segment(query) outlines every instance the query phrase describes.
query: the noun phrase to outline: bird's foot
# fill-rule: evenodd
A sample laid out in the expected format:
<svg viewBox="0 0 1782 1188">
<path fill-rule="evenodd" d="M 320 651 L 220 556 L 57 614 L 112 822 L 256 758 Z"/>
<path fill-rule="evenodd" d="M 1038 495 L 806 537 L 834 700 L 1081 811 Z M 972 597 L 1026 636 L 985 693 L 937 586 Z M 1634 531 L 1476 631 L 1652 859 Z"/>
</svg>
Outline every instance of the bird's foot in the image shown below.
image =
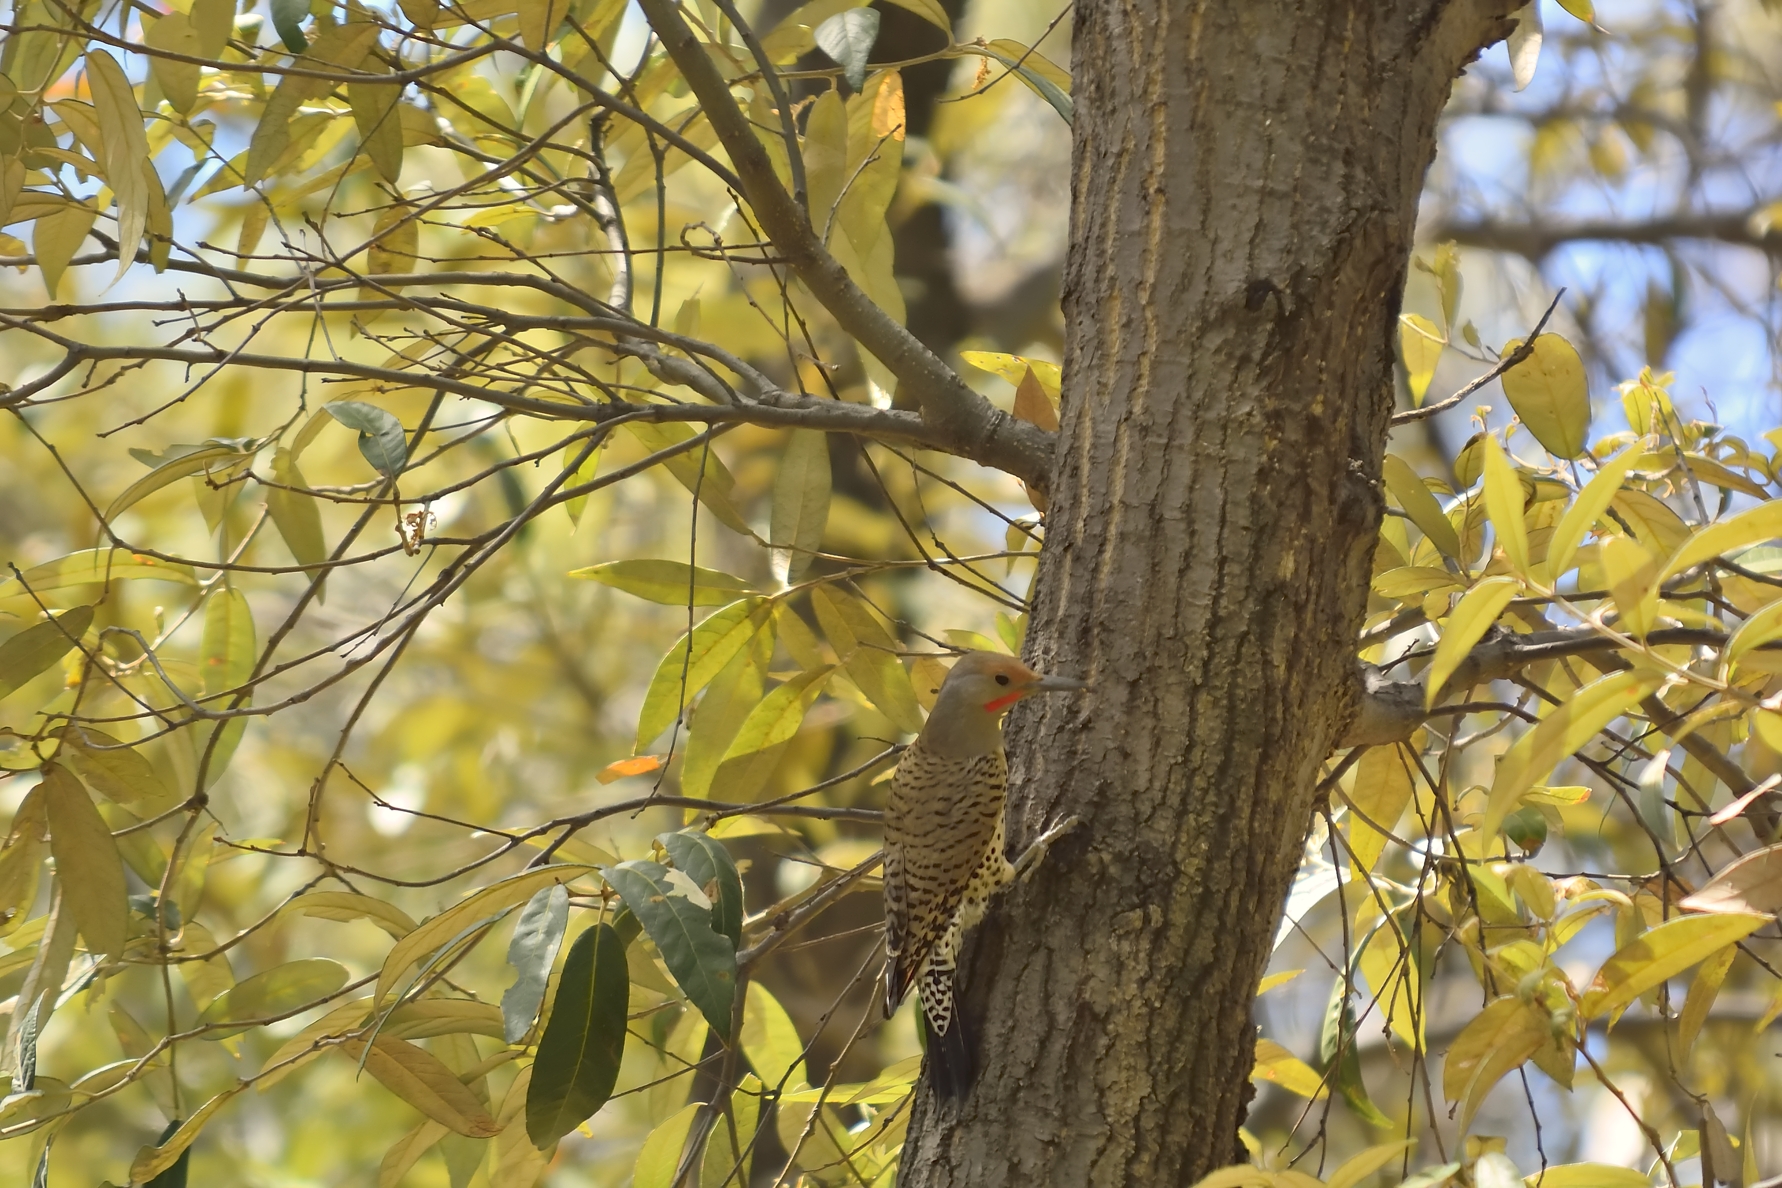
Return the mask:
<svg viewBox="0 0 1782 1188">
<path fill-rule="evenodd" d="M 1082 819 L 1074 814 L 1051 826 L 1023 851 L 1013 866 L 1015 880 L 1022 881 L 1029 877 L 1042 861 L 1053 844 L 1060 838 L 1082 825 Z"/>
</svg>

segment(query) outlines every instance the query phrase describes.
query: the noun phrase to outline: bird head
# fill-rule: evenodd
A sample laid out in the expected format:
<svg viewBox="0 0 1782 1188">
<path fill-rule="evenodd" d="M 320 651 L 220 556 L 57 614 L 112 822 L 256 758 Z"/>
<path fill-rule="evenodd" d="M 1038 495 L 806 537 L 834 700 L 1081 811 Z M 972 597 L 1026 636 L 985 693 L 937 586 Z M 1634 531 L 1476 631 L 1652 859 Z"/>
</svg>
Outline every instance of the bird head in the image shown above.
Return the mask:
<svg viewBox="0 0 1782 1188">
<path fill-rule="evenodd" d="M 1082 690 L 1088 686 L 1078 679 L 1039 673 L 1013 657 L 979 650 L 965 654 L 955 663 L 941 687 L 925 731 L 925 740 L 962 750 L 974 750 L 993 741 L 1000 742 L 999 722 L 1003 714 L 1016 702 L 1039 693 Z"/>
</svg>

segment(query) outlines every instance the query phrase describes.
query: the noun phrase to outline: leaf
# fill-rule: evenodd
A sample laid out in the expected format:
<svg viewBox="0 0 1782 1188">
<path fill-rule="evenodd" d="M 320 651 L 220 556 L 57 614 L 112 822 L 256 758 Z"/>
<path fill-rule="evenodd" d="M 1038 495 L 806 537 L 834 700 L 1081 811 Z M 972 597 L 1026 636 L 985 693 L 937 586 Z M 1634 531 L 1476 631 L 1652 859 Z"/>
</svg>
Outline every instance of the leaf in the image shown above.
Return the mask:
<svg viewBox="0 0 1782 1188">
<path fill-rule="evenodd" d="M 846 80 L 855 91 L 862 90 L 866 78 L 868 59 L 879 32 L 881 18 L 877 11 L 869 8 L 853 8 L 832 16 L 816 27 L 813 34 L 816 45 L 843 69 Z"/>
<path fill-rule="evenodd" d="M 233 32 L 236 12 L 236 0 L 194 0 L 188 13 L 191 26 L 198 35 L 201 55 L 213 59 L 219 57 Z"/>
<path fill-rule="evenodd" d="M 534 1145 L 542 1149 L 567 1134 L 600 1109 L 610 1097 L 617 1078 L 626 1037 L 630 987 L 624 943 L 611 925 L 603 922 L 584 931 L 570 947 L 534 1065 L 526 1102 L 526 1129 Z"/>
<path fill-rule="evenodd" d="M 1057 432 L 1060 424 L 1057 409 L 1047 394 L 1044 387 L 1030 367 L 1018 385 L 1012 411 L 1015 416 L 1050 432 Z"/>
<path fill-rule="evenodd" d="M 281 447 L 275 451 L 272 467 L 272 479 L 281 486 L 267 488 L 266 506 L 276 528 L 296 562 L 301 566 L 314 567 L 322 565 L 327 559 L 327 550 L 322 528 L 317 496 L 309 493 L 309 487 L 291 450 Z M 318 570 L 305 575 L 313 580 L 324 577 Z"/>
<path fill-rule="evenodd" d="M 1433 706 L 1449 678 L 1521 590 L 1522 582 L 1509 576 L 1483 579 L 1469 590 L 1450 614 L 1426 675 L 1426 707 Z"/>
<path fill-rule="evenodd" d="M 1664 677 L 1639 671 L 1613 672 L 1579 689 L 1564 704 L 1551 710 L 1538 725 L 1521 735 L 1499 761 L 1480 829 L 1483 838 L 1493 838 L 1500 831 L 1504 819 L 1527 791 L 1546 777 L 1561 760 L 1589 742 L 1597 733 L 1663 684 Z"/>
<path fill-rule="evenodd" d="M 1363 754 L 1357 768 L 1353 791 L 1347 798 L 1353 810 L 1349 818 L 1348 845 L 1355 863 L 1363 872 L 1371 871 L 1378 860 L 1388 839 L 1368 822 L 1387 830 L 1393 830 L 1413 799 L 1414 787 L 1406 759 L 1395 746 L 1373 747 Z"/>
<path fill-rule="evenodd" d="M 202 69 L 195 63 L 178 61 L 157 54 L 149 57 L 150 72 L 174 108 L 181 113 L 189 113 L 196 103 Z M 185 13 L 170 12 L 153 20 L 143 21 L 143 43 L 152 49 L 192 57 L 205 56 L 199 36 Z"/>
<path fill-rule="evenodd" d="M 1594 13 L 1593 0 L 1557 0 L 1563 9 L 1578 19 L 1587 23 L 1594 23 Z"/>
<path fill-rule="evenodd" d="M 781 1090 L 804 1083 L 804 1046 L 795 1025 L 783 1007 L 761 983 L 752 980 L 746 990 L 743 1025 L 740 1040 L 743 1052 L 758 1077 L 769 1090 Z"/>
<path fill-rule="evenodd" d="M 301 54 L 308 48 L 309 42 L 300 26 L 309 14 L 308 0 L 270 0 L 270 14 L 274 27 L 287 49 L 294 54 Z"/>
<path fill-rule="evenodd" d="M 0 645 L 0 698 L 4 698 L 53 666 L 78 644 L 92 622 L 93 607 L 81 606 L 66 611 L 50 620 L 37 623 L 12 636 Z"/>
<path fill-rule="evenodd" d="M 1523 1182 L 1531 1188 L 1650 1188 L 1651 1178 L 1635 1169 L 1596 1163 L 1578 1163 L 1547 1167 L 1544 1172 L 1525 1177 Z M 1571 8 L 1566 0 L 1561 0 L 1562 5 Z"/>
<path fill-rule="evenodd" d="M 130 1166 L 130 1181 L 134 1184 L 146 1184 L 173 1166 L 187 1150 L 203 1128 L 220 1108 L 246 1087 L 245 1083 L 238 1083 L 213 1096 L 157 1146 L 142 1148 Z"/>
<path fill-rule="evenodd" d="M 1782 844 L 1765 847 L 1743 856 L 1723 868 L 1698 890 L 1681 901 L 1679 906 L 1689 911 L 1712 913 L 1757 914 L 1774 914 L 1782 909 Z"/>
<path fill-rule="evenodd" d="M 596 774 L 597 781 L 604 785 L 615 782 L 619 779 L 660 771 L 663 766 L 663 756 L 651 754 L 633 757 L 616 761 L 609 764 Z"/>
<path fill-rule="evenodd" d="M 1665 580 L 1705 561 L 1738 551 L 1746 547 L 1782 536 L 1782 499 L 1764 503 L 1696 531 L 1670 558 L 1663 568 L 1660 580 Z"/>
<path fill-rule="evenodd" d="M 713 613 L 677 642 L 662 659 L 646 692 L 640 712 L 635 749 L 641 753 L 676 720 L 693 696 L 714 678 L 766 623 L 772 611 L 772 601 L 759 596 L 740 599 Z"/>
<path fill-rule="evenodd" d="M 419 240 L 420 222 L 412 209 L 400 202 L 384 207 L 374 225 L 367 254 L 367 271 L 373 275 L 409 273 L 415 271 L 419 257 Z M 376 468 L 384 469 L 366 448 L 362 437 L 361 450 Z"/>
<path fill-rule="evenodd" d="M 1690 1052 L 1702 1026 L 1707 1019 L 1719 990 L 1739 953 L 1736 946 L 1728 946 L 1703 962 L 1692 982 L 1679 1018 L 1678 1052 L 1686 1055 Z"/>
<path fill-rule="evenodd" d="M 350 922 L 362 919 L 367 920 L 399 940 L 414 930 L 416 924 L 407 913 L 395 905 L 370 896 L 347 892 L 313 892 L 294 899 L 287 909 L 298 914 L 339 922 Z"/>
<path fill-rule="evenodd" d="M 516 972 L 515 980 L 502 995 L 503 1036 L 509 1045 L 521 1043 L 530 1030 L 542 1004 L 556 956 L 566 931 L 568 915 L 568 893 L 561 885 L 554 885 L 538 891 L 522 910 L 507 951 L 507 962 Z"/>
<path fill-rule="evenodd" d="M 1069 74 L 1030 48 L 1010 39 L 1001 38 L 990 41 L 982 50 L 1012 71 L 1020 81 L 1047 103 L 1070 125 L 1074 117 L 1074 104 L 1070 94 Z"/>
<path fill-rule="evenodd" d="M 862 599 L 836 586 L 820 586 L 812 591 L 811 604 L 828 639 L 847 668 L 848 674 L 885 717 L 899 730 L 913 734 L 922 728 L 923 721 L 910 678 L 896 654 L 903 649 L 898 641 L 883 627 Z"/>
<path fill-rule="evenodd" d="M 662 462 L 663 467 L 689 492 L 697 491 L 699 500 L 722 523 L 743 536 L 754 537 L 753 532 L 732 503 L 735 480 L 715 451 L 702 447 L 688 447 L 673 454 Z M 626 425 L 625 430 L 653 453 L 675 447 L 694 438 L 696 433 L 691 427 L 676 423 L 653 424 L 635 422 Z"/>
<path fill-rule="evenodd" d="M 1340 976 L 1334 984 L 1326 1011 L 1320 1038 L 1320 1055 L 1328 1083 L 1337 1090 L 1358 1117 L 1377 1127 L 1389 1128 L 1394 1124 L 1371 1102 L 1361 1076 L 1358 1043 L 1358 1029 L 1348 987 Z"/>
<path fill-rule="evenodd" d="M 731 1033 L 731 1016 L 736 987 L 736 952 L 729 939 L 713 930 L 709 902 L 697 902 L 671 880 L 671 873 L 659 864 L 643 859 L 602 868 L 602 873 L 632 911 L 656 945 L 671 974 L 717 1035 L 728 1041 Z"/>
<path fill-rule="evenodd" d="M 127 897 L 123 866 L 115 841 L 84 787 L 70 774 L 54 763 L 44 766 L 42 782 L 50 834 L 50 846 L 65 903 L 90 951 L 114 960 L 122 956 L 126 938 Z"/>
<path fill-rule="evenodd" d="M 403 427 L 395 415 L 373 405 L 355 401 L 337 401 L 324 406 L 324 410 L 345 426 L 358 432 L 358 444 L 361 455 L 380 473 L 392 478 L 400 474 L 407 461 L 407 448 Z"/>
<path fill-rule="evenodd" d="M 766 673 L 772 658 L 776 634 L 786 636 L 789 623 L 794 634 L 804 623 L 788 605 L 780 604 L 771 623 L 756 634 L 707 687 L 692 715 L 680 775 L 681 794 L 687 798 L 709 798 L 713 781 L 728 748 L 747 717 L 766 695 Z M 813 656 L 801 658 L 802 643 L 795 644 L 788 635 L 788 650 L 799 665 L 820 667 L 823 662 L 813 635 L 809 642 Z"/>
<path fill-rule="evenodd" d="M 773 548 L 772 563 L 776 579 L 783 585 L 802 577 L 820 549 L 829 516 L 832 478 L 827 434 L 817 430 L 794 429 L 789 433 L 787 444 L 782 452 L 774 485 L 769 538 Z"/>
<path fill-rule="evenodd" d="M 1538 0 L 1533 0 L 1511 15 L 1518 22 L 1509 35 L 1507 45 L 1516 91 L 1525 89 L 1534 76 L 1543 40 L 1542 22 Z"/>
<path fill-rule="evenodd" d="M 190 1157 L 190 1147 L 186 1146 L 172 1164 L 145 1184 L 143 1188 L 187 1188 Z M 179 1130 L 181 1123 L 177 1119 L 168 1123 L 157 1142 L 157 1146 L 167 1143 Z M 45 1155 L 47 1158 L 48 1148 L 46 1143 Z"/>
<path fill-rule="evenodd" d="M 536 53 L 542 54 L 570 11 L 569 0 L 520 0 L 517 7 L 519 30 L 522 44 Z"/>
<path fill-rule="evenodd" d="M 224 696 L 242 688 L 251 678 L 257 655 L 255 629 L 251 610 L 245 596 L 231 585 L 217 588 L 206 601 L 200 669 L 207 708 L 214 710 L 240 708 L 252 704 L 249 695 Z M 198 753 L 203 754 L 211 732 L 218 734 L 204 773 L 207 787 L 225 770 L 246 728 L 246 718 L 238 717 L 210 724 L 201 736 Z"/>
<path fill-rule="evenodd" d="M 1429 319 L 1419 314 L 1403 314 L 1399 320 L 1399 342 L 1401 359 L 1406 370 L 1413 407 L 1421 407 L 1446 344 L 1442 331 Z"/>
<path fill-rule="evenodd" d="M 1638 449 L 1628 449 L 1602 466 L 1569 507 L 1556 528 L 1548 543 L 1547 564 L 1549 577 L 1555 582 L 1568 570 L 1582 540 L 1594 524 L 1606 514 L 1628 473 L 1639 457 Z"/>
<path fill-rule="evenodd" d="M 1578 1014 L 1586 1019 L 1618 1013 L 1641 994 L 1752 933 L 1769 921 L 1766 916 L 1741 914 L 1709 914 L 1676 918 L 1649 930 L 1622 947 L 1604 963 L 1581 1000 Z"/>
<path fill-rule="evenodd" d="M 199 1024 L 216 1030 L 207 1031 L 205 1039 L 218 1040 L 239 1034 L 255 1025 L 253 1021 L 281 1017 L 318 1003 L 337 992 L 348 980 L 348 971 L 337 962 L 323 958 L 307 958 L 279 965 L 243 980 L 216 998 L 199 1018 Z"/>
<path fill-rule="evenodd" d="M 1447 1101 L 1463 1103 L 1461 1127 L 1463 1133 L 1479 1103 L 1500 1079 L 1532 1057 L 1549 1035 L 1548 1018 L 1542 1011 L 1512 995 L 1493 1000 L 1462 1030 L 1448 1050 L 1443 1069 L 1443 1093 Z"/>
<path fill-rule="evenodd" d="M 1416 1140 L 1402 1140 L 1372 1146 L 1353 1156 L 1337 1167 L 1326 1180 L 1326 1188 L 1354 1188 L 1376 1172 L 1409 1154 L 1416 1147 Z"/>
<path fill-rule="evenodd" d="M 1502 387 L 1513 409 L 1541 445 L 1557 458 L 1577 458 L 1585 452 L 1590 419 L 1590 406 L 1584 365 L 1576 350 L 1566 339 L 1551 333 L 1536 337 L 1531 356 L 1507 370 L 1501 378 Z M 1503 352 L 1506 356 L 1521 346 L 1520 338 L 1506 343 Z"/>
<path fill-rule="evenodd" d="M 637 1156 L 631 1188 L 673 1188 L 689 1133 L 698 1114 L 706 1107 L 699 1102 L 687 1105 L 649 1133 Z"/>
<path fill-rule="evenodd" d="M 253 456 L 234 443 L 209 443 L 178 455 L 154 467 L 149 474 L 139 479 L 113 500 L 104 513 L 104 519 L 109 522 L 148 495 L 180 479 L 209 470 L 214 463 L 227 459 L 241 461 Z"/>
<path fill-rule="evenodd" d="M 107 734 L 89 727 L 74 727 L 65 733 L 58 758 L 94 791 L 144 816 L 156 816 L 180 802 L 180 794 L 164 782 L 151 763 L 132 747 Z"/>
<path fill-rule="evenodd" d="M 88 83 L 102 131 L 106 177 L 111 186 L 117 207 L 119 264 L 116 276 L 121 277 L 134 261 L 146 227 L 150 200 L 149 183 L 144 171 L 149 166 L 150 152 L 142 115 L 130 81 L 116 59 L 102 49 L 90 48 L 85 58 Z"/>
<path fill-rule="evenodd" d="M 1645 548 L 1630 537 L 1617 534 L 1604 539 L 1598 551 L 1598 561 L 1619 615 L 1617 626 L 1637 639 L 1643 639 L 1654 624 L 1657 612 L 1658 591 L 1657 584 L 1658 561 Z"/>
<path fill-rule="evenodd" d="M 801 673 L 772 690 L 743 722 L 723 756 L 725 762 L 771 749 L 795 736 L 809 707 L 834 671 L 833 665 Z M 727 799 L 743 795 L 733 787 L 723 791 Z"/>
<path fill-rule="evenodd" d="M 380 1003 L 410 966 L 436 951 L 466 931 L 482 923 L 491 923 L 547 886 L 569 882 L 590 872 L 592 868 L 578 865 L 554 865 L 525 871 L 484 888 L 450 908 L 428 919 L 402 938 L 392 949 L 381 970 L 373 999 L 374 1003 Z"/>
<path fill-rule="evenodd" d="M 46 288 L 53 301 L 58 295 L 60 279 L 93 227 L 98 211 L 84 203 L 66 203 L 51 213 L 38 216 L 34 223 L 32 246 Z"/>
<path fill-rule="evenodd" d="M 41 785 L 27 793 L 14 814 L 4 848 L 0 853 L 0 936 L 8 936 L 19 930 L 35 901 L 41 880 L 47 828 L 46 797 Z"/>
<path fill-rule="evenodd" d="M 523 1126 L 514 1124 L 523 1114 L 529 1092 L 533 1069 L 530 1065 L 520 1070 L 511 1083 L 495 1118 L 502 1129 L 495 1141 L 495 1165 L 488 1181 L 488 1188 L 533 1188 L 549 1165 L 554 1154 L 554 1147 L 541 1150 L 533 1145 Z"/>
<path fill-rule="evenodd" d="M 1488 436 L 1484 443 L 1483 477 L 1485 506 L 1496 533 L 1498 546 L 1502 549 L 1513 570 L 1518 574 L 1527 575 L 1530 571 L 1528 538 L 1524 512 L 1524 490 L 1515 470 L 1494 437 Z"/>
<path fill-rule="evenodd" d="M 684 873 L 712 899 L 712 925 L 715 931 L 729 938 L 734 947 L 740 947 L 743 915 L 743 890 L 736 863 L 723 843 L 702 831 L 690 829 L 658 835 L 657 840 L 663 844 L 677 869 Z"/>
<path fill-rule="evenodd" d="M 409 1042 L 381 1036 L 367 1049 L 362 1041 L 348 1041 L 341 1049 L 354 1059 L 362 1059 L 364 1068 L 390 1091 L 428 1117 L 459 1134 L 480 1138 L 492 1137 L 500 1130 L 481 1100 L 438 1058 Z"/>
<path fill-rule="evenodd" d="M 595 581 L 655 603 L 684 606 L 724 605 L 756 592 L 748 582 L 729 574 L 672 560 L 642 559 L 611 562 L 569 571 L 567 576 Z"/>
<path fill-rule="evenodd" d="M 946 11 L 937 0 L 889 0 L 894 4 L 921 17 L 950 35 L 953 30 Z"/>
<path fill-rule="evenodd" d="M 1259 1037 L 1255 1047 L 1255 1061 L 1250 1078 L 1268 1081 L 1300 1096 L 1315 1100 L 1325 1098 L 1328 1090 L 1320 1074 L 1275 1041 Z"/>
<path fill-rule="evenodd" d="M 397 1188 L 417 1162 L 452 1131 L 441 1123 L 428 1119 L 410 1130 L 387 1151 L 378 1168 L 377 1188 Z"/>
<path fill-rule="evenodd" d="M 1061 369 L 1059 364 L 1040 359 L 998 352 L 960 351 L 959 358 L 972 366 L 999 376 L 1018 387 L 1030 370 L 1051 402 L 1056 406 L 1061 387 Z"/>
<path fill-rule="evenodd" d="M 1445 557 L 1457 558 L 1461 550 L 1458 535 L 1432 494 L 1409 464 L 1396 455 L 1388 453 L 1383 460 L 1382 477 L 1390 494 L 1416 525 L 1436 546 Z"/>
</svg>

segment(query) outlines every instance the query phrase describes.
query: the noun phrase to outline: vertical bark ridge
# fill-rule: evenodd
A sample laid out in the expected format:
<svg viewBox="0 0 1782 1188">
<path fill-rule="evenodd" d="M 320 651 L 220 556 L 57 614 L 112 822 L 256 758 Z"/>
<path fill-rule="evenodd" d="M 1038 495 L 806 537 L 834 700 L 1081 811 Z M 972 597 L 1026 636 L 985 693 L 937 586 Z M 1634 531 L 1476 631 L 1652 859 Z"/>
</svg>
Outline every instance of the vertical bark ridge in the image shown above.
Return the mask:
<svg viewBox="0 0 1782 1188">
<path fill-rule="evenodd" d="M 1017 843 L 1045 820 L 1075 811 L 1088 826 L 1060 842 L 1038 877 L 993 908 L 962 966 L 963 1010 L 978 1041 L 979 1082 L 957 1110 L 919 1094 L 905 1151 L 902 1183 L 975 1187 L 1185 1184 L 1232 1160 L 1254 1052 L 1250 1010 L 1308 816 L 1316 772 L 1342 725 L 1380 500 L 1378 472 L 1391 405 L 1393 326 L 1437 118 L 1455 72 L 1481 47 L 1507 33 L 1507 0 L 1077 0 L 1072 245 L 1064 282 L 1067 328 L 1063 424 L 1030 639 L 1045 665 L 1093 678 L 1090 696 L 1018 710 L 1010 730 Z"/>
</svg>

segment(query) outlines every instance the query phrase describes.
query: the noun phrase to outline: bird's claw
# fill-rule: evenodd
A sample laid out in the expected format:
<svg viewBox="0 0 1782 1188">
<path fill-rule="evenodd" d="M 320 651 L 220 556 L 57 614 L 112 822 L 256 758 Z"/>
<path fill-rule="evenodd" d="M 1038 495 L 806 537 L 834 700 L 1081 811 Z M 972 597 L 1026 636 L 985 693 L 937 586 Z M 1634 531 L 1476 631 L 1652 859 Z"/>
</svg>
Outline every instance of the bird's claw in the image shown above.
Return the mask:
<svg viewBox="0 0 1782 1188">
<path fill-rule="evenodd" d="M 1015 864 L 1015 875 L 1018 880 L 1024 880 L 1031 875 L 1057 840 L 1082 825 L 1082 818 L 1073 814 L 1048 827 L 1021 855 Z"/>
</svg>

